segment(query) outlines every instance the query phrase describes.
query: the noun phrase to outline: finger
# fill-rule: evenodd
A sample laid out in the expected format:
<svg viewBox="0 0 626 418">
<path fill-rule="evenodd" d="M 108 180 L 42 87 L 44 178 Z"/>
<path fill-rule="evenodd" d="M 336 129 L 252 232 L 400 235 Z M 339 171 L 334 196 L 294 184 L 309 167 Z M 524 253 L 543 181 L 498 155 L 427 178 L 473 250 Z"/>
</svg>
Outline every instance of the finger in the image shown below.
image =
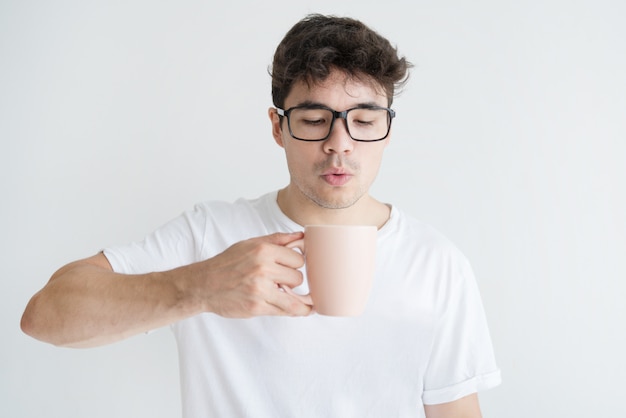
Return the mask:
<svg viewBox="0 0 626 418">
<path fill-rule="evenodd" d="M 302 272 L 294 268 L 283 266 L 277 266 L 274 281 L 279 286 L 286 286 L 292 289 L 301 285 L 304 281 L 304 277 Z"/>
<path fill-rule="evenodd" d="M 296 298 L 306 305 L 312 306 L 313 304 L 312 298 L 311 298 L 310 294 L 305 295 L 301 295 L 294 292 L 289 286 L 279 285 L 280 289 L 281 289 L 289 295 Z"/>
<path fill-rule="evenodd" d="M 276 264 L 282 265 L 294 269 L 298 269 L 304 265 L 304 258 L 301 252 L 295 250 L 285 246 L 291 243 L 300 240 L 303 236 L 303 232 L 296 232 L 294 233 L 277 233 L 256 238 L 258 240 L 265 243 L 271 244 L 268 249 L 272 252 L 265 254 L 272 254 L 270 256 Z"/>
<path fill-rule="evenodd" d="M 303 232 L 295 232 L 291 233 L 276 233 L 264 236 L 258 238 L 260 239 L 273 244 L 281 246 L 284 246 L 292 242 L 302 238 L 304 236 Z"/>
<path fill-rule="evenodd" d="M 273 305 L 282 312 L 283 315 L 298 316 L 306 316 L 312 314 L 312 303 L 310 304 L 303 302 L 308 299 L 306 296 L 302 297 L 296 295 L 290 290 L 286 291 L 286 287 L 278 287 L 277 285 L 274 297 L 267 301 L 268 304 Z"/>
<path fill-rule="evenodd" d="M 298 269 L 304 266 L 305 260 L 303 255 L 299 252 L 293 249 L 285 247 L 279 247 L 279 249 L 277 250 L 275 262 L 280 265 L 294 269 Z"/>
</svg>

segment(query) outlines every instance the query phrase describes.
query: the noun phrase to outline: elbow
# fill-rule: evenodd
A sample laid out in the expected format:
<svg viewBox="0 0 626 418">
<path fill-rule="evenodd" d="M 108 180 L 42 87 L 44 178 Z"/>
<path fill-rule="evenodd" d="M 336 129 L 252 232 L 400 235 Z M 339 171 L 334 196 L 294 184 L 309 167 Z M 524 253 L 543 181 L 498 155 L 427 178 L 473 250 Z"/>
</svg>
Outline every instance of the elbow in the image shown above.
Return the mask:
<svg viewBox="0 0 626 418">
<path fill-rule="evenodd" d="M 58 346 L 62 345 L 61 341 L 56 341 L 53 333 L 49 324 L 47 324 L 45 319 L 46 315 L 42 312 L 40 308 L 39 294 L 36 294 L 28 303 L 22 316 L 20 322 L 20 327 L 23 333 L 35 339 Z"/>
<path fill-rule="evenodd" d="M 42 299 L 46 297 L 40 295 L 41 292 L 34 295 L 27 305 L 20 321 L 20 327 L 23 333 L 39 341 L 50 344 L 57 347 L 72 348 L 86 348 L 95 347 L 104 344 L 96 340 L 92 341 L 88 339 L 82 340 L 78 338 L 72 338 L 76 336 L 70 333 L 60 325 L 61 321 L 51 320 L 50 309 Z"/>
<path fill-rule="evenodd" d="M 21 330 L 27 335 L 40 340 L 42 339 L 40 321 L 38 320 L 37 309 L 36 307 L 37 303 L 38 295 L 35 295 L 29 302 L 26 307 L 24 312 L 21 317 L 20 326 Z"/>
<path fill-rule="evenodd" d="M 33 319 L 32 319 L 28 310 L 26 310 L 23 314 L 21 318 L 20 325 L 21 331 L 27 335 L 32 336 L 33 336 Z"/>
</svg>

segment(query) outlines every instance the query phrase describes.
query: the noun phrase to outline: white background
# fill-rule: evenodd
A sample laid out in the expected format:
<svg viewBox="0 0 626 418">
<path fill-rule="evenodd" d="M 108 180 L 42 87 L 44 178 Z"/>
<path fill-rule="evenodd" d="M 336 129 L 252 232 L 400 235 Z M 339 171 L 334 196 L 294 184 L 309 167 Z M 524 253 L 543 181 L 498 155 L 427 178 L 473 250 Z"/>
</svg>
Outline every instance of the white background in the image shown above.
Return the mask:
<svg viewBox="0 0 626 418">
<path fill-rule="evenodd" d="M 91 255 L 105 246 L 133 241 L 202 200 L 253 197 L 285 185 L 288 179 L 281 149 L 272 142 L 266 110 L 271 104 L 268 68 L 276 44 L 293 24 L 310 11 L 358 17 L 390 39 L 416 66 L 406 92 L 393 104 L 398 114 L 374 195 L 437 227 L 464 251 L 473 264 L 482 293 L 504 384 L 480 395 L 485 417 L 624 417 L 626 285 L 626 28 L 626 3 L 620 0 L 412 1 L 219 2 L 197 1 L 0 1 L 0 330 L 0 417 L 177 417 L 180 411 L 176 346 L 168 328 L 102 348 L 84 350 L 62 349 L 38 342 L 20 333 L 19 320 L 26 303 L 58 267 L 72 260 Z"/>
</svg>

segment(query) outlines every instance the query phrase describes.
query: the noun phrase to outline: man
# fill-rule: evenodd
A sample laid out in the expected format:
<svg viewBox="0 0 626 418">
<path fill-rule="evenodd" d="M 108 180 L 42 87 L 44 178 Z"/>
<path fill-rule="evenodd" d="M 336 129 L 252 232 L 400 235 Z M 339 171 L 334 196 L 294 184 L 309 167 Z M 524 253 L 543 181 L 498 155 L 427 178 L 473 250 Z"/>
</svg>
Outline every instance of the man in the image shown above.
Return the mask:
<svg viewBox="0 0 626 418">
<path fill-rule="evenodd" d="M 272 68 L 272 94 L 275 107 L 268 110 L 274 140 L 285 152 L 291 181 L 285 188 L 253 200 L 240 200 L 232 204 L 207 201 L 134 244 L 108 249 L 92 257 L 62 267 L 28 305 L 21 323 L 25 333 L 60 346 L 86 347 L 110 343 L 160 326 L 171 325 L 179 347 L 184 417 L 480 417 L 477 391 L 500 384 L 483 310 L 472 271 L 462 254 L 441 235 L 390 205 L 375 200 L 369 193 L 389 141 L 394 111 L 390 109 L 396 89 L 406 81 L 410 64 L 382 37 L 357 20 L 312 14 L 294 25 L 277 48 Z M 317 315 L 312 306 L 280 288 L 303 287 L 303 256 L 286 246 L 301 237 L 304 224 L 371 224 L 379 228 L 375 286 L 365 312 L 357 318 L 336 318 Z"/>
</svg>

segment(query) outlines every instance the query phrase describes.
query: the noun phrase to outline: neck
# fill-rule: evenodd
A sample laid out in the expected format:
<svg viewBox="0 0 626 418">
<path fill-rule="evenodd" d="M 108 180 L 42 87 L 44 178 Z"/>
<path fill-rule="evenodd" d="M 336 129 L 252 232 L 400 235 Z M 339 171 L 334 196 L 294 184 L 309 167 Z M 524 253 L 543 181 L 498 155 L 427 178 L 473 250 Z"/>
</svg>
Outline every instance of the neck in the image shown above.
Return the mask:
<svg viewBox="0 0 626 418">
<path fill-rule="evenodd" d="M 388 220 L 390 215 L 391 210 L 389 206 L 378 201 L 368 194 L 363 195 L 359 200 L 349 207 L 338 209 L 321 207 L 307 198 L 296 192 L 288 186 L 278 192 L 277 202 L 279 207 L 284 214 L 292 220 L 302 226 L 309 225 L 373 225 L 380 229 Z"/>
</svg>

